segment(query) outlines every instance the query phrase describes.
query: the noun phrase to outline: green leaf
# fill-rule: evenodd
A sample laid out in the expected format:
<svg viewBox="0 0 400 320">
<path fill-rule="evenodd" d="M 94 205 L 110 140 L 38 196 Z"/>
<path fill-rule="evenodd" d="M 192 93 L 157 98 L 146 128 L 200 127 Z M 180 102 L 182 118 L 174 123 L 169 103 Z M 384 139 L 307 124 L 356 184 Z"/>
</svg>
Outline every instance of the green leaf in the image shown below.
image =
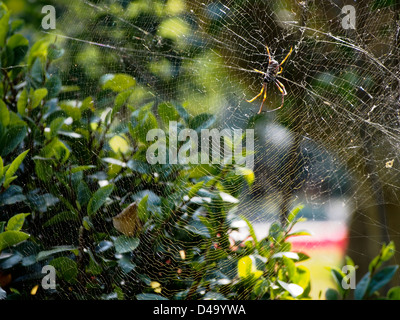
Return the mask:
<svg viewBox="0 0 400 320">
<path fill-rule="evenodd" d="M 148 199 L 149 195 L 145 195 L 141 200 L 138 205 L 138 216 L 139 218 L 143 223 L 147 221 L 148 220 L 147 211 L 147 207 Z"/>
<path fill-rule="evenodd" d="M 383 268 L 377 273 L 373 276 L 369 284 L 366 294 L 366 296 L 371 296 L 374 292 L 378 290 L 390 282 L 390 281 L 396 272 L 399 266 L 397 265 L 393 265 L 395 266 L 388 266 L 384 268 Z"/>
<path fill-rule="evenodd" d="M 56 136 L 59 130 L 60 130 L 64 123 L 66 119 L 63 117 L 58 117 L 51 121 L 49 128 L 50 128 L 50 132 L 48 132 L 48 139 L 50 139 Z"/>
<path fill-rule="evenodd" d="M 295 232 L 294 232 L 287 235 L 286 238 L 288 238 L 294 236 L 311 236 L 312 234 L 305 230 L 300 230 Z"/>
<path fill-rule="evenodd" d="M 76 250 L 76 247 L 70 246 L 59 246 L 52 249 L 44 251 L 39 252 L 37 256 L 36 257 L 36 261 L 40 261 L 49 257 L 53 256 L 53 255 L 61 252 L 70 251 Z"/>
<path fill-rule="evenodd" d="M 198 218 L 202 221 L 194 220 L 194 219 L 187 225 L 184 228 L 189 231 L 195 234 L 199 235 L 203 237 L 210 238 L 210 229 L 206 223 L 205 219 L 201 219 L 205 217 L 200 217 Z"/>
<path fill-rule="evenodd" d="M 59 139 L 55 137 L 42 149 L 42 156 L 45 158 L 55 158 L 55 160 L 62 162 L 60 163 L 65 163 L 68 159 L 70 155 L 70 151 L 69 150 L 63 142 Z"/>
<path fill-rule="evenodd" d="M 0 233 L 0 251 L 1 251 L 6 248 L 17 244 L 24 241 L 30 237 L 30 235 L 26 233 L 19 231 L 10 230 L 2 233 Z"/>
<path fill-rule="evenodd" d="M 244 167 L 236 167 L 235 169 L 239 175 L 243 176 L 243 177 L 246 181 L 249 186 L 250 186 L 254 183 L 255 177 L 254 171 L 248 168 Z"/>
<path fill-rule="evenodd" d="M 359 282 L 356 287 L 355 291 L 354 292 L 354 296 L 355 300 L 362 300 L 364 297 L 368 288 L 371 278 L 370 279 L 370 274 L 368 271 Z"/>
<path fill-rule="evenodd" d="M 56 97 L 61 90 L 62 88 L 62 82 L 59 76 L 55 75 L 53 75 L 47 79 L 45 83 L 45 86 L 48 91 L 48 97 L 51 98 Z"/>
<path fill-rule="evenodd" d="M 293 277 L 295 276 L 296 272 L 296 268 L 295 264 L 293 260 L 284 256 L 282 257 L 285 267 L 286 265 L 286 270 L 288 273 L 289 278 L 293 283 Z"/>
<path fill-rule="evenodd" d="M 326 299 L 329 300 L 339 300 L 339 292 L 331 288 L 328 288 L 325 294 Z"/>
<path fill-rule="evenodd" d="M 48 94 L 48 90 L 45 88 L 41 88 L 36 90 L 35 90 L 32 97 L 31 98 L 31 109 L 35 109 L 40 103 L 47 95 Z"/>
<path fill-rule="evenodd" d="M 4 173 L 3 174 L 4 165 L 2 157 L 0 155 L 0 182 L 2 177 L 3 177 Z M 0 184 L 1 186 L 1 182 Z"/>
<path fill-rule="evenodd" d="M 311 290 L 311 283 L 310 278 L 311 280 L 311 275 L 309 269 L 304 266 L 300 265 L 296 267 L 296 272 L 292 279 L 291 280 L 292 282 L 297 284 L 303 288 L 304 290 L 304 295 L 308 295 Z"/>
<path fill-rule="evenodd" d="M 288 218 L 287 218 L 289 223 L 295 222 L 294 221 L 296 218 L 298 214 L 304 207 L 303 205 L 299 205 L 297 206 L 293 209 L 291 211 L 288 216 Z"/>
<path fill-rule="evenodd" d="M 393 257 L 395 253 L 395 245 L 393 241 L 392 241 L 387 245 L 382 248 L 381 260 L 382 259 L 383 261 L 387 261 Z"/>
<path fill-rule="evenodd" d="M 20 124 L 13 126 L 9 127 L 6 133 L 3 137 L 0 137 L 0 156 L 5 156 L 12 152 L 22 141 L 25 137 L 27 132 L 26 125 L 22 126 Z"/>
<path fill-rule="evenodd" d="M 397 286 L 392 288 L 388 291 L 387 295 L 387 298 L 390 300 L 400 300 L 400 286 Z"/>
<path fill-rule="evenodd" d="M 68 116 L 72 117 L 74 121 L 80 121 L 80 120 L 82 117 L 82 113 L 78 103 L 76 102 L 78 101 L 62 101 L 64 102 L 60 103 L 60 107 Z"/>
<path fill-rule="evenodd" d="M 144 143 L 148 143 L 146 139 L 147 134 L 151 129 L 155 129 L 158 127 L 157 120 L 153 114 L 149 111 L 145 114 L 140 116 L 142 116 L 142 117 L 137 126 L 131 131 L 131 135 L 133 133 L 132 137 L 137 137 L 137 139 Z"/>
<path fill-rule="evenodd" d="M 149 293 L 144 293 L 136 295 L 136 299 L 139 300 L 168 300 L 168 299 L 160 295 Z"/>
<path fill-rule="evenodd" d="M 42 59 L 38 57 L 33 60 L 34 62 L 33 64 L 30 72 L 31 74 L 32 83 L 37 87 L 42 85 L 45 79 L 45 68 L 44 61 L 42 61 Z M 33 48 L 32 46 L 31 50 L 32 52 L 32 48 Z"/>
<path fill-rule="evenodd" d="M 0 123 L 3 127 L 7 127 L 9 125 L 10 121 L 10 113 L 5 103 L 1 100 L 0 101 Z"/>
<path fill-rule="evenodd" d="M 238 276 L 241 278 L 246 278 L 250 276 L 252 272 L 253 267 L 253 263 L 252 259 L 248 256 L 247 256 L 240 258 L 238 262 Z"/>
<path fill-rule="evenodd" d="M 29 149 L 18 155 L 13 161 L 7 170 L 5 174 L 5 179 L 6 181 L 11 178 L 18 169 L 24 159 L 29 151 Z M 9 184 L 10 183 L 6 184 L 5 182 L 4 187 L 7 188 Z"/>
<path fill-rule="evenodd" d="M 253 226 L 247 218 L 243 216 L 241 216 L 241 220 L 242 218 L 246 223 L 249 229 L 249 231 L 250 235 L 255 243 L 256 247 L 258 247 L 258 241 Z"/>
<path fill-rule="evenodd" d="M 50 44 L 48 47 L 48 53 L 47 55 L 49 60 L 56 60 L 60 58 L 64 55 L 64 50 L 63 48 L 59 48 L 56 44 Z"/>
<path fill-rule="evenodd" d="M 8 39 L 7 43 L 7 47 L 11 49 L 13 54 L 13 59 L 12 63 L 17 66 L 24 58 L 29 48 L 29 42 L 25 37 L 20 34 L 14 34 Z"/>
<path fill-rule="evenodd" d="M 30 213 L 19 213 L 21 214 L 17 214 L 10 218 L 7 224 L 7 230 L 20 231 L 24 223 L 26 217 L 30 215 Z"/>
<path fill-rule="evenodd" d="M 341 295 L 344 296 L 345 292 L 345 290 L 342 285 L 343 278 L 346 276 L 339 268 L 335 267 L 330 267 L 332 268 L 329 268 L 332 275 L 337 285 L 337 287 Z"/>
<path fill-rule="evenodd" d="M 126 74 L 117 74 L 115 75 L 109 75 L 105 76 L 106 80 L 102 87 L 104 89 L 110 89 L 115 92 L 121 92 L 129 89 L 135 86 L 136 84 L 136 80 L 132 77 Z"/>
<path fill-rule="evenodd" d="M 197 116 L 190 120 L 189 125 L 190 128 L 195 130 L 199 133 L 202 129 L 206 129 L 212 126 L 216 119 L 214 115 L 210 114 L 203 113 L 198 115 Z"/>
<path fill-rule="evenodd" d="M 78 186 L 77 195 L 77 200 L 81 206 L 85 205 L 89 202 L 92 195 L 90 190 L 88 186 L 85 181 L 81 180 Z"/>
<path fill-rule="evenodd" d="M 355 267 L 355 263 L 354 262 L 350 257 L 346 255 L 345 258 L 345 264 L 348 265 Z"/>
<path fill-rule="evenodd" d="M 5 46 L 7 36 L 9 28 L 9 21 L 10 13 L 8 12 L 1 17 L 0 22 L 0 46 L 1 48 Z"/>
<path fill-rule="evenodd" d="M 196 195 L 199 190 L 200 190 L 204 183 L 204 181 L 201 181 L 195 184 L 195 185 L 191 187 L 188 193 L 188 198 L 190 199 Z"/>
<path fill-rule="evenodd" d="M 134 91 L 134 89 L 130 89 L 132 90 L 128 90 L 120 92 L 116 97 L 114 101 L 114 107 L 112 108 L 112 112 L 111 116 L 113 119 L 115 115 L 125 103 L 132 94 Z"/>
<path fill-rule="evenodd" d="M 139 243 L 139 239 L 130 237 L 123 235 L 117 238 L 114 243 L 115 248 L 118 253 L 125 253 L 130 252 L 134 250 L 138 247 Z"/>
<path fill-rule="evenodd" d="M 71 259 L 66 257 L 60 257 L 52 260 L 48 263 L 51 265 L 56 269 L 57 276 L 70 283 L 75 283 L 78 274 L 78 270 L 77 263 Z"/>
<path fill-rule="evenodd" d="M 50 218 L 47 222 L 43 224 L 43 227 L 47 227 L 52 225 L 67 221 L 77 221 L 79 220 L 77 216 L 77 215 L 70 211 L 66 211 L 59 213 Z"/>
<path fill-rule="evenodd" d="M 28 93 L 25 87 L 21 93 L 20 94 L 17 103 L 17 109 L 19 114 L 23 116 L 26 115 L 26 108 L 28 100 Z"/>
<path fill-rule="evenodd" d="M 104 203 L 111 194 L 114 188 L 114 185 L 110 184 L 109 184 L 97 190 L 93 195 L 89 201 L 87 208 L 87 212 L 89 216 L 93 216 Z"/>
<path fill-rule="evenodd" d="M 179 114 L 171 103 L 167 103 L 165 102 L 158 105 L 158 113 L 161 118 L 166 125 L 168 125 L 170 121 L 177 121 L 179 118 Z"/>
<path fill-rule="evenodd" d="M 71 168 L 71 174 L 72 174 L 82 171 L 92 169 L 97 167 L 93 165 L 83 165 L 81 166 L 75 166 Z"/>
<path fill-rule="evenodd" d="M 395 252 L 395 246 L 393 241 L 392 241 L 387 245 L 383 244 L 382 248 L 379 255 L 377 256 L 370 262 L 369 267 L 369 271 L 371 274 L 381 266 L 383 262 L 384 262 L 392 258 Z"/>
</svg>

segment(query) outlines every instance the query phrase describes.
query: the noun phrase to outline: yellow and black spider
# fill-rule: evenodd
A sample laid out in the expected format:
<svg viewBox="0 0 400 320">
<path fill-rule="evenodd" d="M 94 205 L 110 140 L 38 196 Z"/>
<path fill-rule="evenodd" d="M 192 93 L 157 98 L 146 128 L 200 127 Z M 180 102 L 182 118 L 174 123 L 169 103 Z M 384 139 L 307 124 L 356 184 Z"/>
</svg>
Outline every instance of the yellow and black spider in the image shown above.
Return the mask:
<svg viewBox="0 0 400 320">
<path fill-rule="evenodd" d="M 274 82 L 280 91 L 282 95 L 282 102 L 280 107 L 266 112 L 270 112 L 275 111 L 283 107 L 284 101 L 284 97 L 287 93 L 284 85 L 277 79 L 276 80 L 277 75 L 281 74 L 283 70 L 282 65 L 288 58 L 294 49 L 292 47 L 289 52 L 286 56 L 281 63 L 279 63 L 271 57 L 269 49 L 266 44 L 266 47 L 269 59 L 267 68 L 265 72 L 254 69 L 254 71 L 263 75 L 263 82 L 261 90 L 259 94 L 250 100 L 245 100 L 250 103 L 251 103 L 264 93 L 263 99 L 259 110 L 257 114 L 260 114 L 267 96 L 267 83 Z"/>
</svg>

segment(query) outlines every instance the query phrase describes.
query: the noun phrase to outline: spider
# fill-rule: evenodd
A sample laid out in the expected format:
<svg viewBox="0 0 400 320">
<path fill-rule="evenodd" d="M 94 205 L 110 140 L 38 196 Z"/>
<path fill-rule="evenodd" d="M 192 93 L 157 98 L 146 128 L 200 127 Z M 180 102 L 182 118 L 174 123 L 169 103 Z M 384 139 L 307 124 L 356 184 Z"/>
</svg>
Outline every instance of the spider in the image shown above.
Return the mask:
<svg viewBox="0 0 400 320">
<path fill-rule="evenodd" d="M 266 44 L 266 47 L 269 59 L 267 68 L 266 72 L 260 71 L 254 68 L 254 71 L 263 75 L 263 82 L 261 90 L 258 95 L 250 100 L 245 100 L 250 103 L 251 103 L 264 93 L 263 99 L 259 110 L 257 114 L 260 114 L 267 96 L 267 83 L 274 82 L 278 88 L 282 95 L 282 101 L 281 106 L 275 109 L 267 111 L 268 112 L 275 111 L 283 107 L 284 102 L 284 97 L 287 93 L 284 85 L 277 79 L 276 80 L 277 75 L 281 74 L 283 70 L 282 66 L 284 62 L 288 59 L 289 55 L 292 53 L 293 49 L 292 47 L 287 55 L 280 64 L 274 59 L 271 56 L 268 46 Z"/>
</svg>

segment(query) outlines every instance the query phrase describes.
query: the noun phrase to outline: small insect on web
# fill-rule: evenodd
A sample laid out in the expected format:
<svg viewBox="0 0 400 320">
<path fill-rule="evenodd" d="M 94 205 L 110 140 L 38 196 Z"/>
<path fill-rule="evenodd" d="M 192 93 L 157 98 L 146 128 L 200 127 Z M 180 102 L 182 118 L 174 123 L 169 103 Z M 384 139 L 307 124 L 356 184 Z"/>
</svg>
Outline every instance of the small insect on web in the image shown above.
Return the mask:
<svg viewBox="0 0 400 320">
<path fill-rule="evenodd" d="M 253 70 L 263 75 L 263 82 L 261 90 L 258 95 L 250 100 L 245 100 L 250 103 L 251 103 L 264 93 L 263 98 L 258 114 L 260 114 L 262 110 L 265 101 L 267 97 L 267 89 L 266 87 L 268 82 L 274 82 L 278 88 L 282 95 L 282 101 L 280 107 L 267 111 L 268 112 L 276 111 L 283 107 L 284 101 L 284 96 L 287 95 L 287 92 L 284 85 L 277 79 L 276 80 L 277 75 L 281 74 L 283 70 L 282 65 L 288 58 L 293 50 L 292 46 L 286 57 L 279 63 L 274 59 L 271 56 L 268 46 L 266 45 L 269 60 L 266 72 L 261 71 L 253 68 Z"/>
</svg>

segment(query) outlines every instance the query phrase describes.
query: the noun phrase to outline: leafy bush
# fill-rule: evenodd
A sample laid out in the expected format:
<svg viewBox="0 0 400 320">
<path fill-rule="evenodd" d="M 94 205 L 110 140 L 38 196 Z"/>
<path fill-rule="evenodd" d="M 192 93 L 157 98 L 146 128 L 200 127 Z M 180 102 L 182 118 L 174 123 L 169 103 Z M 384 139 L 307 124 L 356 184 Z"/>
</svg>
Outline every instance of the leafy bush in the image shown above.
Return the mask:
<svg viewBox="0 0 400 320">
<path fill-rule="evenodd" d="M 305 233 L 291 233 L 301 207 L 295 208 L 290 214 L 286 225 L 273 224 L 266 238 L 258 240 L 252 226 L 245 218 L 236 216 L 232 212 L 244 187 L 253 183 L 254 173 L 235 163 L 218 165 L 164 164 L 149 165 L 145 155 L 151 144 L 146 138 L 148 130 L 159 128 L 168 131 L 170 121 L 176 121 L 178 130 L 189 128 L 198 131 L 214 126 L 215 118 L 210 114 L 191 115 L 179 104 L 166 101 L 158 102 L 138 88 L 136 80 L 129 74 L 106 74 L 100 80 L 96 96 L 84 97 L 85 88 L 71 96 L 68 86 L 63 86 L 56 63 L 63 58 L 64 50 L 55 42 L 45 38 L 29 46 L 27 38 L 17 33 L 22 24 L 12 22 L 6 6 L 0 4 L 0 49 L 1 61 L 0 92 L 3 98 L 0 104 L 0 291 L 0 298 L 17 299 L 308 299 L 311 287 L 309 270 L 295 263 L 308 259 L 306 255 L 292 251 L 287 238 Z M 43 266 L 53 266 L 57 272 L 55 289 L 43 289 L 40 285 L 43 278 Z M 239 221 L 246 221 L 251 236 L 245 241 L 234 241 L 232 236 Z M 236 168 L 241 168 L 245 175 L 235 175 Z M 370 286 L 378 275 L 370 273 Z M 178 149 L 184 146 L 185 142 L 179 142 Z M 168 142 L 170 137 L 168 132 L 165 138 Z"/>
<path fill-rule="evenodd" d="M 384 266 L 383 268 L 383 264 L 392 258 L 395 253 L 395 247 L 393 242 L 388 243 L 390 244 L 383 245 L 379 254 L 369 263 L 369 270 L 360 280 L 354 289 L 354 300 L 372 300 L 376 299 L 381 300 L 400 300 L 400 287 L 393 287 L 388 290 L 386 296 L 382 296 L 379 291 L 387 286 L 395 274 L 399 266 L 398 265 Z M 344 299 L 349 297 L 351 287 L 342 285 L 345 283 L 349 285 L 350 279 L 350 275 L 346 275 L 343 271 L 338 268 L 329 268 L 337 286 L 337 290 L 329 288 L 326 293 L 326 298 L 330 300 Z M 355 271 L 357 269 L 351 258 L 346 257 L 346 262 L 348 266 L 353 267 Z"/>
</svg>

